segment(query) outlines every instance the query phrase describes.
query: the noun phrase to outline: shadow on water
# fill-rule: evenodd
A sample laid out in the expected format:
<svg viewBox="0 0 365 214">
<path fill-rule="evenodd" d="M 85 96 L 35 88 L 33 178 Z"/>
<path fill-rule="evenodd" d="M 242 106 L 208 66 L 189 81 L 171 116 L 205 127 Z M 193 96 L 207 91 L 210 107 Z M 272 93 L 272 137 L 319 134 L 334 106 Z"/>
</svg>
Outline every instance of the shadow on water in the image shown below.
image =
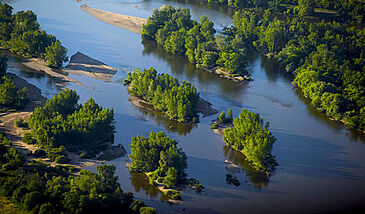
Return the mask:
<svg viewBox="0 0 365 214">
<path fill-rule="evenodd" d="M 157 110 L 138 108 L 140 107 L 136 107 L 143 116 L 146 116 L 153 120 L 158 126 L 164 126 L 167 131 L 172 132 L 176 132 L 180 135 L 184 135 L 185 136 L 190 133 L 192 129 L 197 127 L 197 123 L 180 123 L 180 122 L 168 119 L 168 118 L 164 113 L 156 111 Z"/>
<path fill-rule="evenodd" d="M 252 183 L 256 188 L 260 189 L 263 187 L 267 187 L 269 183 L 269 177 L 260 173 L 256 171 L 250 166 L 248 161 L 246 160 L 244 155 L 240 152 L 234 150 L 227 146 L 224 146 L 223 149 L 224 156 L 228 161 L 229 162 L 234 164 L 234 166 L 229 166 L 229 164 L 226 165 L 226 169 L 228 173 L 234 174 L 241 173 L 245 173 L 247 177 Z"/>
</svg>

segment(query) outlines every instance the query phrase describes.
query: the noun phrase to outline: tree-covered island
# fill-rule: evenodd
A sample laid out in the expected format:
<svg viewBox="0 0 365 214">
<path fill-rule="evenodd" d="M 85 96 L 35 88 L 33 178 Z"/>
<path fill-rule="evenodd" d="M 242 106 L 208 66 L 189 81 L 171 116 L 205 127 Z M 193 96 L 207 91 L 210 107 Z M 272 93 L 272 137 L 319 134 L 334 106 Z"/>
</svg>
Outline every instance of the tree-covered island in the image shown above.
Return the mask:
<svg viewBox="0 0 365 214">
<path fill-rule="evenodd" d="M 130 165 L 130 170 L 136 172 L 146 173 L 151 184 L 161 185 L 160 190 L 170 198 L 176 200 L 181 200 L 181 193 L 175 189 L 183 185 L 187 185 L 199 193 L 204 188 L 196 179 L 187 179 L 186 176 L 185 170 L 187 166 L 186 155 L 181 149 L 177 147 L 177 141 L 167 136 L 162 132 L 156 133 L 152 131 L 148 137 L 138 136 L 132 138 L 130 146 L 131 148 L 131 155 L 129 155 L 132 161 Z"/>
<path fill-rule="evenodd" d="M 197 113 L 200 112 L 206 115 L 216 114 L 216 110 L 212 109 L 210 103 L 202 99 L 194 86 L 188 82 L 184 81 L 180 84 L 178 80 L 167 74 L 158 74 L 154 68 L 149 68 L 151 69 L 141 71 L 140 69 L 135 70 L 127 74 L 124 84 L 128 86 L 128 90 L 130 94 L 146 100 L 150 104 L 152 104 L 155 109 L 165 113 L 169 118 L 181 122 L 198 122 L 199 120 Z"/>
<path fill-rule="evenodd" d="M 231 108 L 226 116 L 225 112 L 220 113 L 217 119 L 213 121 L 211 126 L 213 131 L 221 135 L 226 145 L 240 152 L 242 152 L 246 159 L 251 165 L 254 168 L 258 171 L 269 175 L 274 169 L 277 164 L 274 157 L 271 153 L 273 144 L 276 140 L 269 130 L 269 123 L 264 124 L 263 120 L 258 113 L 255 113 L 242 109 L 239 117 L 233 119 L 232 111 Z"/>
</svg>

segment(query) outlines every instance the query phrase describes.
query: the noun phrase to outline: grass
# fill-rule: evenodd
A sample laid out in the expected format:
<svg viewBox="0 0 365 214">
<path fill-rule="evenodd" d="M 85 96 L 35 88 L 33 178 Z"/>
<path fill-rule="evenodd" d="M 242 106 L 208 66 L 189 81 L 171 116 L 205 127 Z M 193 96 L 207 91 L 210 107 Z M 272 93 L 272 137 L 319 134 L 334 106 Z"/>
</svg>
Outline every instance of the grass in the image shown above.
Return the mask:
<svg viewBox="0 0 365 214">
<path fill-rule="evenodd" d="M 5 214 L 28 214 L 30 213 L 19 208 L 14 204 L 11 202 L 6 198 L 2 196 L 0 196 L 0 213 Z"/>
</svg>

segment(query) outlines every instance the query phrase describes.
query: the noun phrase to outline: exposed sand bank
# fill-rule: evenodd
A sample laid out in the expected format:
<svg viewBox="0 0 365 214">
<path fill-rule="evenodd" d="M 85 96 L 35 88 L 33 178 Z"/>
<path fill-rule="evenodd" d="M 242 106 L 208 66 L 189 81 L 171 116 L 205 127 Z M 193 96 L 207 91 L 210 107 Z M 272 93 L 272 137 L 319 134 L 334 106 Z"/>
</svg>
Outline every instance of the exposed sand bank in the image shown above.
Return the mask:
<svg viewBox="0 0 365 214">
<path fill-rule="evenodd" d="M 72 56 L 69 63 L 62 71 L 70 73 L 82 75 L 86 75 L 93 78 L 102 80 L 109 81 L 110 79 L 117 71 L 116 69 L 103 63 L 92 58 L 80 52 L 78 52 Z"/>
<path fill-rule="evenodd" d="M 207 101 L 200 97 L 198 102 L 197 104 L 196 111 L 199 113 L 203 114 L 204 117 L 216 114 L 219 112 L 211 107 L 212 105 L 211 103 Z M 141 108 L 149 110 L 155 110 L 152 104 L 145 100 L 141 98 L 134 95 L 130 95 L 129 100 L 132 104 L 140 108 Z"/>
<path fill-rule="evenodd" d="M 142 30 L 142 26 L 147 23 L 147 19 L 125 15 L 110 12 L 97 9 L 93 8 L 90 7 L 85 4 L 84 4 L 80 6 L 83 11 L 105 23 L 113 25 L 130 31 L 137 34 L 141 34 Z"/>
</svg>

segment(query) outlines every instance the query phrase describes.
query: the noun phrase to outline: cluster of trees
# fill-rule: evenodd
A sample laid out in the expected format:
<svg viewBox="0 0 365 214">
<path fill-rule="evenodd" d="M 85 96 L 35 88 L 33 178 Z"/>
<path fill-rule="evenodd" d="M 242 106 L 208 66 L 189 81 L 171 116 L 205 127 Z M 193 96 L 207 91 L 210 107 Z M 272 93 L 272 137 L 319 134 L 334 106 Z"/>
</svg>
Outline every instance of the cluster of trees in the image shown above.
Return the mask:
<svg viewBox="0 0 365 214">
<path fill-rule="evenodd" d="M 156 133 L 152 131 L 148 137 L 138 136 L 132 138 L 130 146 L 131 148 L 131 153 L 130 157 L 132 161 L 130 168 L 131 171 L 147 173 L 148 176 L 152 184 L 156 183 L 161 184 L 169 188 L 176 187 L 180 182 L 185 182 L 186 178 L 185 170 L 187 166 L 186 157 L 185 153 L 179 148 L 176 147 L 178 143 L 161 132 Z"/>
<path fill-rule="evenodd" d="M 309 23 L 301 18 L 294 18 L 287 22 L 278 20 L 274 18 L 271 12 L 267 10 L 260 21 L 256 14 L 242 11 L 238 12 L 234 15 L 234 26 L 228 29 L 227 32 L 244 37 L 245 41 L 251 43 L 258 49 L 272 57 L 278 59 L 286 70 L 296 75 L 295 82 L 303 93 L 305 97 L 309 98 L 314 106 L 335 119 L 342 120 L 351 127 L 359 128 L 364 131 L 365 125 L 365 77 L 363 71 L 365 67 L 365 35 L 365 29 L 360 27 L 351 27 L 334 22 L 330 23 L 321 22 L 317 23 Z"/>
<path fill-rule="evenodd" d="M 133 194 L 129 192 L 123 193 L 115 173 L 115 165 L 103 165 L 97 166 L 97 174 L 87 170 L 81 170 L 78 175 L 72 174 L 73 169 L 68 167 L 61 166 L 51 167 L 39 162 L 31 162 L 29 165 L 25 164 L 25 160 L 20 151 L 10 147 L 0 144 L 0 195 L 5 196 L 20 207 L 32 213 L 46 214 L 59 213 L 128 213 L 136 214 L 139 213 L 156 213 L 155 209 L 148 207 L 140 200 L 134 200 Z"/>
<path fill-rule="evenodd" d="M 315 13 L 316 8 L 331 10 L 335 11 L 336 16 L 330 16 L 331 19 L 335 18 L 341 22 L 363 24 L 365 23 L 365 2 L 361 0 L 269 0 L 265 1 L 261 0 L 196 0 L 203 4 L 211 4 L 226 5 L 238 9 L 249 8 L 264 9 L 268 9 L 272 10 L 276 12 L 284 12 L 290 14 L 295 14 L 301 17 L 308 16 L 319 16 L 324 15 L 319 13 Z"/>
<path fill-rule="evenodd" d="M 216 120 L 212 121 L 211 128 L 214 129 L 215 129 L 219 127 L 219 125 L 230 124 L 233 122 L 233 116 L 232 109 L 229 109 L 227 114 L 226 115 L 225 111 L 223 111 L 219 114 Z"/>
<path fill-rule="evenodd" d="M 160 45 L 164 47 L 165 51 L 174 54 L 185 54 L 188 58 L 190 62 L 195 63 L 197 67 L 212 70 L 218 68 L 222 69 L 233 76 L 243 76 L 248 75 L 246 68 L 245 48 L 241 39 L 228 37 L 221 35 L 216 38 L 215 33 L 214 24 L 203 15 L 200 19 L 200 23 L 196 22 L 191 19 L 190 10 L 186 8 L 174 8 L 169 5 L 160 8 L 160 10 L 154 9 L 152 14 L 148 19 L 147 23 L 143 26 L 142 33 L 142 40 L 154 40 Z"/>
<path fill-rule="evenodd" d="M 35 13 L 31 11 L 22 11 L 12 14 L 13 8 L 8 4 L 0 2 L 0 46 L 7 48 L 11 51 L 25 57 L 36 57 L 45 58 L 49 66 L 55 68 L 61 67 L 64 62 L 68 60 L 66 55 L 67 51 L 56 38 L 55 36 L 47 34 L 40 26 L 37 21 L 37 17 Z"/>
<path fill-rule="evenodd" d="M 127 77 L 124 82 L 128 87 L 130 93 L 136 96 L 141 97 L 151 103 L 156 109 L 166 113 L 169 118 L 177 120 L 180 122 L 199 121 L 195 108 L 199 99 L 199 94 L 193 85 L 188 82 L 184 81 L 180 84 L 179 84 L 178 80 L 167 74 L 158 74 L 154 68 L 149 68 L 151 69 L 141 71 L 140 69 L 135 70 L 132 72 L 127 74 Z"/>
<path fill-rule="evenodd" d="M 5 75 L 6 74 L 7 66 L 7 57 L 3 55 L 0 54 L 0 108 L 13 108 L 18 109 L 22 108 L 26 104 L 28 100 L 27 95 L 27 88 L 18 89 L 14 84 L 11 78 Z"/>
<path fill-rule="evenodd" d="M 65 89 L 51 99 L 47 101 L 45 105 L 39 108 L 36 108 L 34 112 L 30 117 L 28 121 L 28 125 L 31 130 L 30 135 L 27 135 L 27 141 L 31 141 L 34 140 L 39 148 L 45 149 L 50 153 L 52 153 L 52 149 L 64 146 L 73 150 L 78 150 L 85 149 L 88 151 L 93 151 L 97 150 L 100 143 L 112 140 L 114 130 L 113 121 L 114 116 L 113 109 L 104 109 L 97 104 L 92 98 L 82 105 L 78 104 L 79 97 L 75 91 L 69 89 Z M 54 153 L 60 153 L 62 156 L 62 148 L 61 150 Z"/>
<path fill-rule="evenodd" d="M 262 171 L 268 172 L 272 170 L 276 163 L 271 153 L 273 144 L 276 140 L 269 130 L 269 125 L 267 122 L 264 126 L 263 120 L 258 113 L 253 113 L 242 108 L 238 118 L 233 119 L 233 126 L 228 128 L 224 130 L 223 137 L 224 140 L 227 145 L 232 148 L 243 153 L 248 161 L 250 162 L 255 169 Z"/>
</svg>

